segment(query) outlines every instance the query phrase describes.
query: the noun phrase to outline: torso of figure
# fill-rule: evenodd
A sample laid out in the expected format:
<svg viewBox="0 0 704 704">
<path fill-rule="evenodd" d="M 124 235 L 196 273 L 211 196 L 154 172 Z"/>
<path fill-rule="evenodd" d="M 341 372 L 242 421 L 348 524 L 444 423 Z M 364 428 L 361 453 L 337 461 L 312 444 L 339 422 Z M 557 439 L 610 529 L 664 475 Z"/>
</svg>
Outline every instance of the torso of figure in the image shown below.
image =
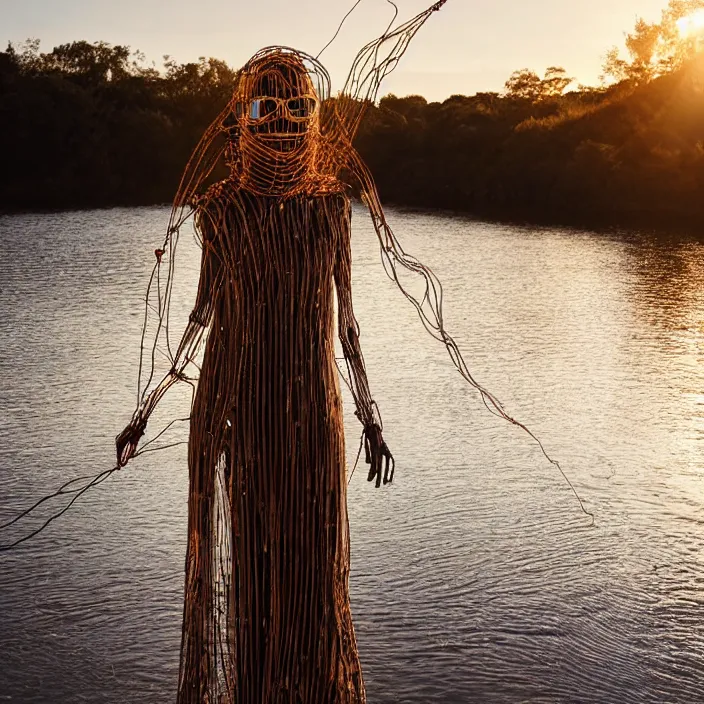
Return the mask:
<svg viewBox="0 0 704 704">
<path fill-rule="evenodd" d="M 290 198 L 256 196 L 244 191 L 224 190 L 224 194 L 217 199 L 215 226 L 216 232 L 211 246 L 223 265 L 222 283 L 215 302 L 213 332 L 225 335 L 238 334 L 238 330 L 217 325 L 224 319 L 233 320 L 228 309 L 235 304 L 240 314 L 233 321 L 246 326 L 255 319 L 272 324 L 301 326 L 321 333 L 332 325 L 333 278 L 336 255 L 349 222 L 349 201 L 341 192 L 316 196 L 300 195 Z M 276 320 L 272 319 L 275 309 L 286 318 Z"/>
<path fill-rule="evenodd" d="M 280 423 L 302 423 L 307 427 L 321 428 L 339 422 L 340 407 L 339 388 L 335 359 L 334 296 L 336 267 L 341 265 L 338 255 L 349 243 L 350 200 L 340 191 L 314 195 L 301 194 L 289 198 L 258 196 L 223 182 L 212 189 L 204 207 L 207 218 L 201 218 L 205 252 L 216 262 L 211 294 L 212 316 L 201 379 L 208 378 L 213 386 L 198 389 L 198 400 L 212 420 L 211 433 L 220 437 L 226 420 L 248 435 L 247 443 L 269 442 L 268 433 Z M 267 426 L 243 428 L 242 418 L 257 419 L 267 417 Z M 284 465 L 276 462 L 282 472 Z"/>
<path fill-rule="evenodd" d="M 232 187 L 225 182 L 216 189 L 208 207 L 213 228 L 204 244 L 218 260 L 220 269 L 219 284 L 214 292 L 213 318 L 205 358 L 218 357 L 215 347 L 229 349 L 234 355 L 230 364 L 239 364 L 243 351 L 247 357 L 255 353 L 260 363 L 278 374 L 312 372 L 311 383 L 321 376 L 319 366 L 334 364 L 334 268 L 343 238 L 349 236 L 350 207 L 348 198 L 340 191 L 318 195 L 297 195 L 291 198 L 258 196 Z M 283 340 L 288 340 L 288 361 L 279 357 Z"/>
</svg>

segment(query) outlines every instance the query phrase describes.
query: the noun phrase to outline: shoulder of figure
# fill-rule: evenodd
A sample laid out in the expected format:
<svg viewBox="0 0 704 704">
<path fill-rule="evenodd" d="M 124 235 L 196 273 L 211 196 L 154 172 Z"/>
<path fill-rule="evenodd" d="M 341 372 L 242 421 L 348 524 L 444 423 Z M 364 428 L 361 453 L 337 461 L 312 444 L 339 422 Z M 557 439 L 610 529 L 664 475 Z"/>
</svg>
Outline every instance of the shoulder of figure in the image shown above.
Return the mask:
<svg viewBox="0 0 704 704">
<path fill-rule="evenodd" d="M 231 179 L 225 179 L 212 184 L 208 188 L 205 193 L 199 196 L 195 199 L 193 204 L 195 209 L 212 213 L 223 207 L 234 198 L 238 198 L 240 190 L 239 186 L 239 182 Z"/>
<path fill-rule="evenodd" d="M 237 218 L 237 213 L 244 213 L 250 210 L 254 205 L 253 201 L 254 197 L 241 187 L 239 182 L 232 179 L 225 179 L 211 185 L 193 204 L 195 212 L 196 222 L 207 229 L 209 223 L 217 229 L 224 226 L 228 229 L 232 229 L 233 223 Z"/>
<path fill-rule="evenodd" d="M 315 176 L 311 181 L 310 189 L 318 195 L 333 198 L 347 198 L 347 192 L 348 188 L 346 184 L 333 176 L 320 174 Z"/>
<path fill-rule="evenodd" d="M 222 227 L 224 212 L 227 201 L 228 181 L 221 181 L 213 184 L 202 194 L 194 198 L 192 202 L 196 230 L 203 241 L 214 241 L 217 237 L 218 230 Z"/>
</svg>

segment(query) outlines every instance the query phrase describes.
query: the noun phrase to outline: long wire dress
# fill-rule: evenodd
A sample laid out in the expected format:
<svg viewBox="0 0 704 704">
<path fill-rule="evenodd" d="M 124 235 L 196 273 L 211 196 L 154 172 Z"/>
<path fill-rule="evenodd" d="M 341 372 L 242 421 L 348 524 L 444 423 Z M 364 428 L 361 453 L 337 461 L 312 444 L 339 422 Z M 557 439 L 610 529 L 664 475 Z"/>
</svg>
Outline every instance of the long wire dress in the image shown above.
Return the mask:
<svg viewBox="0 0 704 704">
<path fill-rule="evenodd" d="M 362 360 L 351 308 L 350 269 L 350 204 L 341 192 L 283 198 L 257 196 L 225 182 L 198 212 L 204 243 L 201 290 L 211 292 L 196 304 L 195 314 L 211 326 L 191 418 L 189 516 L 182 663 L 178 702 L 364 702 L 364 691 L 349 606 L 349 533 L 346 506 L 345 452 L 341 403 L 334 347 L 334 292 L 337 288 L 340 327 L 348 356 Z M 370 419 L 372 413 L 363 366 L 354 384 L 362 392 L 359 413 Z M 214 518 L 223 524 L 213 531 Z"/>
</svg>

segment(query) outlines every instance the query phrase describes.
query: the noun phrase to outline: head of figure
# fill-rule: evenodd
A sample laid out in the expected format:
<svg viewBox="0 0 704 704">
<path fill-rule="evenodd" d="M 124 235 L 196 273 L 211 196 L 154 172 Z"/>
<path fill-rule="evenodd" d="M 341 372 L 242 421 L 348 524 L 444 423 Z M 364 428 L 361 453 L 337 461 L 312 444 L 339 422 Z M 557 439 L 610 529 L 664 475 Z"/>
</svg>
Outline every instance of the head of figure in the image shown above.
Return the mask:
<svg viewBox="0 0 704 704">
<path fill-rule="evenodd" d="M 240 177 L 246 186 L 261 194 L 284 193 L 301 187 L 301 182 L 313 175 L 319 133 L 319 99 L 304 61 L 296 52 L 277 48 L 260 52 L 242 69 L 232 103 L 232 117 L 236 119 L 237 148 L 240 160 Z"/>
</svg>

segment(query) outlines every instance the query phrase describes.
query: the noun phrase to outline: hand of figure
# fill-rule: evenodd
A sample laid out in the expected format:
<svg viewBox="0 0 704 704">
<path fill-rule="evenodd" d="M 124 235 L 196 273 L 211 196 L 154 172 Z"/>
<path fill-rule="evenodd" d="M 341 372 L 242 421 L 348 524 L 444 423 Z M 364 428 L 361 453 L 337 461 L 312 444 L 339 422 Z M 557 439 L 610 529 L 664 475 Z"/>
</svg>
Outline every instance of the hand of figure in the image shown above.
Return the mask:
<svg viewBox="0 0 704 704">
<path fill-rule="evenodd" d="M 135 455 L 139 442 L 145 431 L 146 427 L 146 421 L 139 418 L 132 420 L 128 426 L 116 437 L 117 462 L 119 467 L 125 466 L 131 458 Z"/>
<path fill-rule="evenodd" d="M 365 427 L 364 433 L 365 439 L 365 462 L 370 465 L 368 476 L 368 481 L 372 481 L 376 480 L 376 487 L 380 487 L 382 480 L 382 466 L 383 468 L 383 484 L 390 483 L 393 479 L 395 464 L 394 459 L 382 437 L 382 431 L 380 427 L 376 422 Z"/>
</svg>

